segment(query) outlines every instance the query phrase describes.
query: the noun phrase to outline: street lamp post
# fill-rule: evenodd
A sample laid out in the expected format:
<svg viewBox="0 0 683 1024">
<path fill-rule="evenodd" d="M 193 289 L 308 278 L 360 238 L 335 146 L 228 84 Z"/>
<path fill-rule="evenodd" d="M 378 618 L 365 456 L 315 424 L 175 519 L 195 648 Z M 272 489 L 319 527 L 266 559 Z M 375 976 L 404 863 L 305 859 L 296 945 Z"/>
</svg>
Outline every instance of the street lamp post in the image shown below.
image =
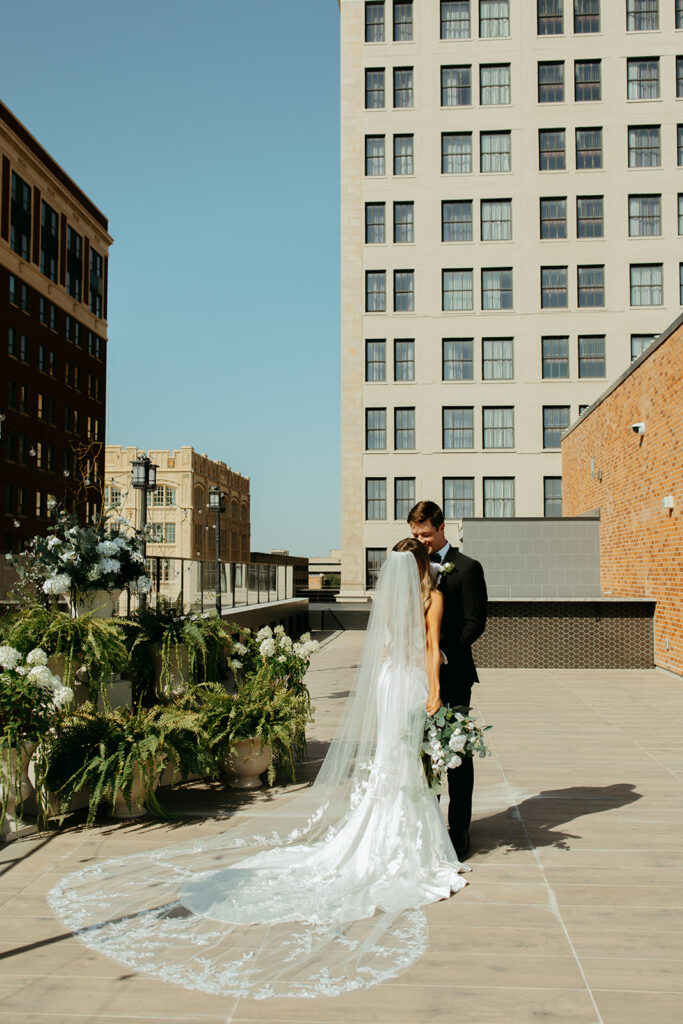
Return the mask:
<svg viewBox="0 0 683 1024">
<path fill-rule="evenodd" d="M 150 458 L 145 454 L 132 461 L 132 485 L 134 489 L 141 491 L 140 529 L 142 533 L 141 553 L 146 559 L 146 545 L 145 530 L 147 522 L 147 495 L 156 489 L 156 479 L 157 465 L 151 462 Z M 138 595 L 139 607 L 144 607 L 146 603 L 146 596 L 143 592 Z"/>
<path fill-rule="evenodd" d="M 216 484 L 209 491 L 209 511 L 213 511 L 216 517 L 215 528 L 216 577 L 216 608 L 219 618 L 222 614 L 221 585 L 221 555 L 220 532 L 220 515 L 225 512 L 225 508 L 224 501 L 225 495 Z"/>
</svg>

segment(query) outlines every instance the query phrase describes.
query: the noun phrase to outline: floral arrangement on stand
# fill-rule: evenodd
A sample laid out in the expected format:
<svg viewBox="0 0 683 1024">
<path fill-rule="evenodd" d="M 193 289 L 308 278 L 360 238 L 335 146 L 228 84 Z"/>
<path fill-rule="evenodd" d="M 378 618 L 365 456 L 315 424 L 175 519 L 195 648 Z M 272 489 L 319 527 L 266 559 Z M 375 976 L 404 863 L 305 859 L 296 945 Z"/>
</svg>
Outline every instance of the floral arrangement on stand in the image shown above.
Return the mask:
<svg viewBox="0 0 683 1024">
<path fill-rule="evenodd" d="M 119 590 L 126 586 L 134 592 L 147 593 L 153 584 L 146 574 L 145 561 L 142 551 L 143 533 L 132 528 L 126 519 L 119 516 L 112 518 L 107 513 L 97 514 L 91 526 L 83 526 L 76 515 L 68 512 L 52 501 L 49 510 L 53 520 L 46 534 L 34 537 L 19 557 L 8 553 L 6 557 L 16 570 L 24 587 L 32 589 L 36 598 L 41 595 L 67 595 L 73 615 L 77 613 L 78 603 L 86 594 L 100 590 Z"/>
<path fill-rule="evenodd" d="M 5 645 L 0 647 L 0 785 L 0 825 L 11 808 L 15 822 L 22 819 L 25 800 L 33 793 L 33 788 L 28 782 L 27 771 L 29 758 L 38 745 L 36 761 L 36 790 L 38 819 L 44 823 L 47 813 L 45 805 L 41 797 L 47 762 L 41 747 L 48 734 L 56 731 L 64 709 L 73 701 L 73 690 L 62 685 L 61 677 L 52 673 L 47 666 L 47 654 L 39 648 L 32 650 L 25 656 L 13 647 Z"/>
<path fill-rule="evenodd" d="M 429 786 L 434 792 L 439 793 L 446 779 L 447 770 L 460 766 L 463 757 L 486 757 L 489 753 L 484 740 L 484 735 L 492 726 L 483 727 L 477 724 L 471 715 L 471 708 L 461 707 L 441 706 L 432 716 L 426 716 L 421 753 L 425 773 Z"/>
<path fill-rule="evenodd" d="M 239 687 L 239 680 L 258 673 L 262 673 L 270 678 L 275 679 L 295 690 L 300 688 L 309 665 L 312 655 L 318 651 L 319 643 L 311 638 L 310 632 L 302 634 L 298 641 L 294 641 L 287 635 L 283 626 L 278 625 L 273 628 L 266 626 L 255 633 L 248 629 L 232 625 L 231 651 L 227 664 L 235 675 Z"/>
</svg>

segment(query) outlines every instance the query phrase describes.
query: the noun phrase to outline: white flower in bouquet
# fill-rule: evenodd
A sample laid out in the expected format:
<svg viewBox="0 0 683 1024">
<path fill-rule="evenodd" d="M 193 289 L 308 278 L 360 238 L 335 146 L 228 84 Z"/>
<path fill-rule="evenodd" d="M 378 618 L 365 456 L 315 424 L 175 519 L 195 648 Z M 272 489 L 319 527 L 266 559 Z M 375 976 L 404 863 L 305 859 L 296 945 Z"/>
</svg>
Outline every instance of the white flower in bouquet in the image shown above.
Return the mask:
<svg viewBox="0 0 683 1024">
<path fill-rule="evenodd" d="M 121 535 L 119 535 L 108 542 L 115 546 L 117 551 L 125 550 L 129 550 L 129 542 L 127 538 Z"/>
<path fill-rule="evenodd" d="M 270 626 L 265 626 L 257 632 L 256 637 L 256 641 L 262 641 L 269 638 L 273 637 L 273 631 Z"/>
<path fill-rule="evenodd" d="M 61 545 L 62 541 L 58 537 L 54 536 L 50 536 L 48 539 L 47 544 L 48 549 L 51 550 L 60 545 Z"/>
<path fill-rule="evenodd" d="M 267 637 L 260 642 L 259 652 L 262 657 L 269 657 L 275 654 L 276 648 L 275 641 L 271 637 Z"/>
<path fill-rule="evenodd" d="M 43 666 L 47 665 L 48 657 L 44 650 L 37 648 L 29 652 L 25 660 L 27 665 L 32 666 Z"/>
<path fill-rule="evenodd" d="M 290 653 L 293 651 L 293 643 L 290 637 L 286 635 L 280 635 L 280 649 Z"/>
<path fill-rule="evenodd" d="M 120 560 L 105 557 L 100 559 L 97 566 L 99 572 L 103 575 L 108 575 L 112 573 L 119 573 L 121 566 Z"/>
<path fill-rule="evenodd" d="M 285 655 L 279 655 L 277 659 L 278 662 L 283 664 L 286 663 L 287 659 Z"/>
<path fill-rule="evenodd" d="M 152 588 L 152 580 L 145 575 L 143 575 L 132 580 L 129 584 L 131 591 L 143 594 L 149 592 Z"/>
<path fill-rule="evenodd" d="M 282 636 L 285 634 L 285 630 L 283 626 L 281 625 L 276 625 L 274 629 L 274 634 L 277 636 Z"/>
<path fill-rule="evenodd" d="M 37 664 L 30 669 L 28 675 L 32 679 L 39 685 L 45 689 L 54 690 L 57 686 L 61 685 L 61 680 L 59 676 L 54 675 L 46 665 L 42 664 Z"/>
<path fill-rule="evenodd" d="M 65 573 L 60 573 L 44 581 L 43 586 L 43 591 L 47 594 L 59 594 L 68 591 L 71 586 L 71 577 Z"/>
<path fill-rule="evenodd" d="M 247 648 L 243 643 L 237 642 L 234 646 L 234 650 L 238 655 L 243 656 L 247 654 Z"/>
<path fill-rule="evenodd" d="M 109 556 L 118 554 L 119 549 L 118 545 L 114 541 L 108 540 L 98 542 L 96 549 L 99 554 L 103 556 Z"/>
<path fill-rule="evenodd" d="M 64 552 L 59 555 L 59 560 L 64 564 L 80 565 L 81 560 L 80 555 L 74 550 L 69 550 L 71 551 Z"/>
<path fill-rule="evenodd" d="M 61 685 L 54 689 L 51 702 L 56 708 L 60 709 L 71 703 L 74 697 L 74 691 L 68 687 Z"/>
<path fill-rule="evenodd" d="M 306 632 L 300 636 L 299 641 L 299 642 L 303 644 L 307 643 L 311 640 L 311 636 L 310 632 Z"/>
<path fill-rule="evenodd" d="M 144 556 L 138 552 L 134 552 L 131 556 L 131 560 L 138 564 L 144 564 L 145 560 Z"/>
<path fill-rule="evenodd" d="M 13 670 L 18 666 L 22 659 L 20 652 L 11 646 L 0 646 L 0 666 L 6 670 Z"/>
</svg>

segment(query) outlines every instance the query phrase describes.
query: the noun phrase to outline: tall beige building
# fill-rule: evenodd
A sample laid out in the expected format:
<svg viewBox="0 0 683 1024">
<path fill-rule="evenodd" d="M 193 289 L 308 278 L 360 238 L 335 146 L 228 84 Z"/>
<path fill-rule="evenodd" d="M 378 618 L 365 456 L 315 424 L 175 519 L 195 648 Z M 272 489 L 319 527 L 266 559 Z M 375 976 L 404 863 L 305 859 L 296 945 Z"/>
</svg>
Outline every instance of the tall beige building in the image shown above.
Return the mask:
<svg viewBox="0 0 683 1024">
<path fill-rule="evenodd" d="M 215 484 L 225 493 L 225 513 L 221 515 L 221 553 L 223 561 L 248 562 L 250 558 L 250 479 L 236 473 L 222 461 L 212 460 L 187 445 L 175 450 L 151 450 L 147 453 L 153 463 L 157 464 L 157 487 L 147 497 L 147 518 L 153 534 L 147 545 L 147 554 L 165 559 L 183 558 L 200 561 L 212 561 L 215 557 L 215 514 L 208 511 L 208 491 Z M 140 520 L 140 494 L 131 486 L 131 462 L 145 452 L 134 447 L 107 444 L 105 452 L 105 507 L 120 508 L 127 519 L 137 525 Z"/>
<path fill-rule="evenodd" d="M 560 434 L 680 311 L 683 293 L 683 0 L 463 0 L 415 0 L 407 3 L 341 0 L 342 374 L 342 599 L 364 598 L 389 547 L 406 532 L 405 515 L 415 500 L 428 497 L 442 503 L 452 538 L 462 518 L 561 515 Z"/>
</svg>

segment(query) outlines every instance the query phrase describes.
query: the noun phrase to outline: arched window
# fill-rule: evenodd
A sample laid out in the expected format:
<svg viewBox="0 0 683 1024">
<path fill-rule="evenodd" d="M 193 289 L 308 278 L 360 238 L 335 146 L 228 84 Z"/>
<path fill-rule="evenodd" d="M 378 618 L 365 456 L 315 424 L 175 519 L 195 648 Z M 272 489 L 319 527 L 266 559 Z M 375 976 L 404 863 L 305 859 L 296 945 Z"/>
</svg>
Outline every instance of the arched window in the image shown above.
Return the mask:
<svg viewBox="0 0 683 1024">
<path fill-rule="evenodd" d="M 231 517 L 234 519 L 239 519 L 239 504 L 237 500 L 233 498 L 231 505 Z"/>
<path fill-rule="evenodd" d="M 242 504 L 241 509 L 241 517 L 243 522 L 247 522 L 249 518 L 249 512 L 247 504 Z"/>
<path fill-rule="evenodd" d="M 194 491 L 194 507 L 199 511 L 205 511 L 206 503 L 205 494 L 204 489 L 200 486 L 195 486 Z"/>
</svg>

